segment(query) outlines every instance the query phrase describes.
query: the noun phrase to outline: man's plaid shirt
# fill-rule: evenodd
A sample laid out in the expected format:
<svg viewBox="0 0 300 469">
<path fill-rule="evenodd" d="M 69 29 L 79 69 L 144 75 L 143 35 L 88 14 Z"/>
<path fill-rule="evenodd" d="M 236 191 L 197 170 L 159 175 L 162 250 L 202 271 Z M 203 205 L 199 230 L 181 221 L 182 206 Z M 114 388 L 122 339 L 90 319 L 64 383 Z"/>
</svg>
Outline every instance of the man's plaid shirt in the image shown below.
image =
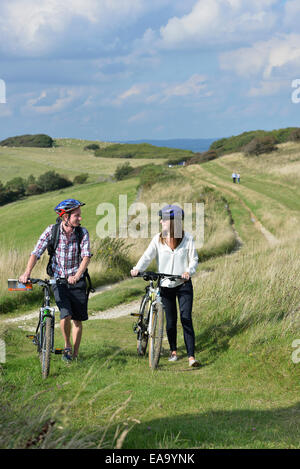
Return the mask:
<svg viewBox="0 0 300 469">
<path fill-rule="evenodd" d="M 80 244 L 81 251 L 79 256 L 78 242 L 74 230 L 69 239 L 68 239 L 61 223 L 60 228 L 60 233 L 58 245 L 54 257 L 53 255 L 52 266 L 54 277 L 67 278 L 76 274 L 83 257 L 91 257 L 89 235 L 88 231 L 82 227 L 84 235 Z M 39 259 L 44 252 L 51 238 L 52 230 L 53 225 L 49 225 L 42 234 L 32 253 Z"/>
</svg>

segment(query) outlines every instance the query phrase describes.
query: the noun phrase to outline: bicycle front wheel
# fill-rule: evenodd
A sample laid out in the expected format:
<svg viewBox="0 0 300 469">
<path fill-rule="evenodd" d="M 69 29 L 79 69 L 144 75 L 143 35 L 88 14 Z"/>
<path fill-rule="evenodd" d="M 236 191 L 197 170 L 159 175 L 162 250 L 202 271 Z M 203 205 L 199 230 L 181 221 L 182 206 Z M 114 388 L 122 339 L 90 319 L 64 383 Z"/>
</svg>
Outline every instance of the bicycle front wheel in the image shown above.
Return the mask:
<svg viewBox="0 0 300 469">
<path fill-rule="evenodd" d="M 148 341 L 148 331 L 149 311 L 151 303 L 149 295 L 145 295 L 142 300 L 139 313 L 139 327 L 137 335 L 137 352 L 139 356 L 144 356 L 146 353 Z"/>
<path fill-rule="evenodd" d="M 42 372 L 42 376 L 44 379 L 48 377 L 50 369 L 51 349 L 51 317 L 47 317 L 44 319 L 44 323 L 42 326 L 43 330 L 42 337 L 42 341 L 40 351 L 40 357 Z"/>
<path fill-rule="evenodd" d="M 161 303 L 156 303 L 153 308 L 153 312 L 151 324 L 151 329 L 149 341 L 149 366 L 153 369 L 157 368 L 159 362 L 162 345 L 163 336 L 164 318 L 164 312 L 163 307 Z"/>
</svg>

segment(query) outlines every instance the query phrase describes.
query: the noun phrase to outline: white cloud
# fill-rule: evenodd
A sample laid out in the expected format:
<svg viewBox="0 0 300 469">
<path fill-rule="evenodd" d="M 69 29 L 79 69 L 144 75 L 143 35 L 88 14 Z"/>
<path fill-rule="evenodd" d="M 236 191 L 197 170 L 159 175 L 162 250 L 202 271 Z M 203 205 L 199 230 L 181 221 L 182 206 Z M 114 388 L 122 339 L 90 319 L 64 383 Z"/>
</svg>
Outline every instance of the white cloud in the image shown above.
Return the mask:
<svg viewBox="0 0 300 469">
<path fill-rule="evenodd" d="M 144 111 L 142 111 L 130 117 L 127 122 L 129 123 L 133 123 L 138 122 L 144 120 L 146 116 L 146 112 Z"/>
<path fill-rule="evenodd" d="M 201 44 L 217 43 L 222 44 L 226 42 L 245 40 L 248 32 L 250 36 L 259 31 L 268 31 L 273 27 L 278 17 L 272 7 L 280 2 L 277 0 L 256 0 L 249 2 L 241 0 L 198 0 L 190 12 L 180 17 L 174 17 L 169 20 L 167 24 L 160 29 L 161 43 L 161 47 L 169 48 L 202 46 Z"/>
<path fill-rule="evenodd" d="M 210 95 L 211 93 L 207 88 L 206 78 L 204 75 L 194 74 L 185 81 L 176 83 L 167 83 L 163 82 L 159 83 L 144 83 L 134 84 L 129 88 L 110 101 L 110 103 L 119 106 L 126 102 L 126 103 L 130 100 L 134 100 L 144 104 L 150 105 L 154 103 L 163 103 L 171 99 L 178 98 L 182 98 L 186 97 L 188 99 L 197 97 L 199 98 Z"/>
<path fill-rule="evenodd" d="M 71 27 L 73 19 L 79 19 L 97 27 L 96 34 L 102 36 L 120 26 L 130 25 L 149 9 L 149 2 L 145 0 L 63 0 L 9 0 L 0 4 L 0 48 L 3 52 L 18 54 L 23 53 L 33 56 L 38 56 L 59 45 L 59 40 L 67 31 L 69 35 L 75 34 Z M 153 0 L 150 8 L 159 9 L 159 1 Z M 163 4 L 170 3 L 170 0 L 162 0 Z"/>
<path fill-rule="evenodd" d="M 163 101 L 165 101 L 172 97 L 181 97 L 190 95 L 191 96 L 197 96 L 206 89 L 206 82 L 205 84 L 206 78 L 202 75 L 194 74 L 187 80 L 185 82 L 169 85 L 165 87 L 162 92 L 163 96 Z"/>
<path fill-rule="evenodd" d="M 33 97 L 27 100 L 26 104 L 22 109 L 23 112 L 31 111 L 38 114 L 51 114 L 58 113 L 65 110 L 70 104 L 74 103 L 78 99 L 81 94 L 78 90 L 74 89 L 62 89 L 58 90 L 52 90 L 49 93 L 47 90 L 43 90 L 38 97 Z M 55 92 L 59 94 L 56 96 L 51 104 L 46 104 L 45 101 L 52 100 L 52 94 Z"/>
<path fill-rule="evenodd" d="M 265 79 L 269 79 L 275 72 L 279 73 L 284 71 L 285 75 L 292 72 L 295 69 L 299 69 L 300 61 L 300 34 L 288 34 L 279 36 L 266 41 L 255 42 L 251 47 L 238 49 L 234 51 L 227 52 L 220 55 L 220 65 L 222 70 L 232 70 L 240 76 L 245 77 L 260 75 Z"/>
<path fill-rule="evenodd" d="M 252 97 L 267 96 L 271 96 L 277 94 L 282 88 L 288 89 L 288 85 L 289 87 L 291 82 L 287 83 L 286 80 L 276 81 L 272 81 L 268 80 L 270 81 L 261 81 L 258 85 L 258 86 L 251 87 L 249 91 L 248 96 Z"/>
</svg>

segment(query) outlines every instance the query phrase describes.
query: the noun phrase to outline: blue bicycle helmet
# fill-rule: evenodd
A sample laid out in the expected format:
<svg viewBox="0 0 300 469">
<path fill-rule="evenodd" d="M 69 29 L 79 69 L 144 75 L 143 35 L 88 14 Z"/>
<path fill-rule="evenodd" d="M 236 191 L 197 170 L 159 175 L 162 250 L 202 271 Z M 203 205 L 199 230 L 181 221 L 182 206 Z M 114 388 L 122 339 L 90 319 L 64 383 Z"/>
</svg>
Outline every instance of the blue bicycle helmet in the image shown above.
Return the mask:
<svg viewBox="0 0 300 469">
<path fill-rule="evenodd" d="M 160 211 L 159 209 L 159 216 L 163 219 L 173 219 L 175 218 L 184 219 L 184 212 L 179 206 L 173 205 L 166 205 L 168 206 L 164 206 Z"/>
<path fill-rule="evenodd" d="M 72 199 L 66 199 L 59 203 L 54 209 L 57 214 L 61 217 L 63 214 L 68 213 L 86 204 L 79 201 L 80 200 Z"/>
</svg>

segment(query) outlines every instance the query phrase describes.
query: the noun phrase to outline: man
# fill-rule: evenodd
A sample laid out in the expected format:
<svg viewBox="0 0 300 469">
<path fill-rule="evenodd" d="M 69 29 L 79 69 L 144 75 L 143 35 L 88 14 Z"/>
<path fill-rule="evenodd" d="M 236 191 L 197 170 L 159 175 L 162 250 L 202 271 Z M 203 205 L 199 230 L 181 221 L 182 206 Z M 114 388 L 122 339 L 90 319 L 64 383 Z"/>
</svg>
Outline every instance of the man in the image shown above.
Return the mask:
<svg viewBox="0 0 300 469">
<path fill-rule="evenodd" d="M 84 228 L 80 227 L 81 215 L 81 206 L 86 205 L 75 199 L 68 199 L 63 201 L 54 208 L 55 212 L 59 215 L 58 238 L 58 243 L 52 258 L 50 267 L 54 278 L 63 278 L 67 279 L 68 284 L 61 284 L 53 286 L 53 290 L 56 303 L 60 311 L 60 325 L 65 343 L 65 347 L 62 359 L 67 363 L 77 358 L 82 336 L 82 321 L 88 320 L 87 305 L 87 299 L 85 273 L 91 257 L 89 237 L 88 231 Z M 26 283 L 30 277 L 33 269 L 39 259 L 45 250 L 49 245 L 54 235 L 53 227 L 56 225 L 50 225 L 44 231 L 30 256 L 25 272 L 19 279 L 21 283 Z M 72 337 L 73 341 L 73 352 L 70 338 L 71 332 L 71 319 L 73 322 Z M 78 241 L 78 230 L 80 230 L 82 240 Z"/>
</svg>

